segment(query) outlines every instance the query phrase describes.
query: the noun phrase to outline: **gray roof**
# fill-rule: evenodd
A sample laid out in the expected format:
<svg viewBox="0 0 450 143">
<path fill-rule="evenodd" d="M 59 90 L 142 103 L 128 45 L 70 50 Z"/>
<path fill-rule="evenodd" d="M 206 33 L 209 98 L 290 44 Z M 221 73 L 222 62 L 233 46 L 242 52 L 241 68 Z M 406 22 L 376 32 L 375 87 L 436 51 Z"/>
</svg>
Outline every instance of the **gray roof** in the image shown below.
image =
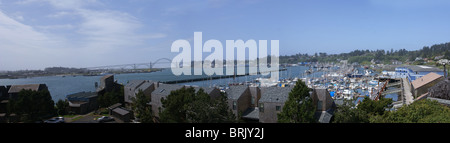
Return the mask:
<svg viewBox="0 0 450 143">
<path fill-rule="evenodd" d="M 108 109 L 115 109 L 123 105 L 121 103 L 117 103 L 115 104 L 114 104 L 108 107 Z"/>
<path fill-rule="evenodd" d="M 416 65 L 412 65 L 408 66 L 408 68 L 416 72 L 442 72 L 444 71 L 440 69 L 433 66 L 430 66 L 426 65 L 428 66 Z"/>
<path fill-rule="evenodd" d="M 211 94 L 211 92 L 215 89 L 217 88 L 208 87 L 194 87 L 196 93 L 197 92 L 198 92 L 200 88 L 202 88 L 203 89 L 205 93 L 210 94 Z"/>
<path fill-rule="evenodd" d="M 243 112 L 242 117 L 242 118 L 253 119 L 259 119 L 259 108 L 257 107 L 250 107 L 245 111 Z"/>
<path fill-rule="evenodd" d="M 81 100 L 85 101 L 86 99 L 91 98 L 97 96 L 97 93 L 95 92 L 78 92 L 80 93 L 71 94 L 66 96 L 67 99 L 71 101 L 76 101 Z"/>
<path fill-rule="evenodd" d="M 184 87 L 183 85 L 171 84 L 160 84 L 158 88 L 151 93 L 152 95 L 157 94 L 164 96 L 168 96 L 170 93 L 172 91 L 180 89 Z"/>
<path fill-rule="evenodd" d="M 17 93 L 21 91 L 22 90 L 29 90 L 38 91 L 40 86 L 42 85 L 40 84 L 28 84 L 24 85 L 12 85 L 8 92 L 9 93 Z"/>
<path fill-rule="evenodd" d="M 315 114 L 316 120 L 318 117 L 318 122 L 321 123 L 330 123 L 331 119 L 333 115 L 326 111 L 321 111 L 323 112 L 316 112 Z"/>
<path fill-rule="evenodd" d="M 406 68 L 410 69 L 415 72 L 440 72 L 444 71 L 436 67 L 427 65 L 428 66 L 416 65 L 387 65 L 383 67 L 383 70 L 390 71 L 395 71 L 395 68 Z"/>
<path fill-rule="evenodd" d="M 108 74 L 110 75 L 106 75 L 102 77 L 101 76 L 101 80 L 104 80 L 110 78 L 114 78 L 114 75 L 112 74 Z"/>
<path fill-rule="evenodd" d="M 450 80 L 443 80 L 436 84 L 432 87 L 428 89 L 428 92 L 431 94 L 428 96 L 436 98 L 445 99 L 449 100 L 450 98 Z"/>
<path fill-rule="evenodd" d="M 134 88 L 134 89 L 138 87 L 143 83 L 146 81 L 144 80 L 134 80 L 130 81 L 126 86 L 125 84 L 125 88 Z"/>
<path fill-rule="evenodd" d="M 151 81 L 146 81 L 139 85 L 136 89 L 135 87 L 135 90 L 136 93 L 139 92 L 139 90 L 142 90 L 143 91 L 147 89 L 152 86 L 153 86 L 154 83 Z"/>
<path fill-rule="evenodd" d="M 290 91 L 291 91 L 293 87 L 264 87 L 262 88 L 261 89 L 261 97 L 259 101 L 260 102 L 277 102 L 284 103 L 288 99 Z"/>
<path fill-rule="evenodd" d="M 242 94 L 248 89 L 248 86 L 244 85 L 241 85 L 237 86 L 230 86 L 230 88 L 225 90 L 226 94 L 227 92 L 228 99 L 239 99 Z"/>
<path fill-rule="evenodd" d="M 130 113 L 130 112 L 121 108 L 114 108 L 116 109 L 112 110 L 113 112 L 118 113 L 118 114 L 124 116 L 122 115 L 126 115 Z"/>
<path fill-rule="evenodd" d="M 315 88 L 314 90 L 319 100 L 323 101 L 326 100 L 327 96 L 331 97 L 330 93 L 328 92 L 326 88 Z"/>
</svg>

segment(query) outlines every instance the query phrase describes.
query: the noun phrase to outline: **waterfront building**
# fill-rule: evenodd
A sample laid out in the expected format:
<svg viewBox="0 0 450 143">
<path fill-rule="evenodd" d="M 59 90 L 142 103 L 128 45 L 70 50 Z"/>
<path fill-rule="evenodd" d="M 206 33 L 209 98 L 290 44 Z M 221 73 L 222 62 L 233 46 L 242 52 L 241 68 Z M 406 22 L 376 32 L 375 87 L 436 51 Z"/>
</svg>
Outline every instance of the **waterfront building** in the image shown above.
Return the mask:
<svg viewBox="0 0 450 143">
<path fill-rule="evenodd" d="M 434 67 L 430 66 L 418 65 L 388 65 L 390 66 L 385 66 L 382 73 L 391 77 L 392 78 L 409 78 L 407 79 L 411 82 L 428 74 L 432 72 L 437 74 L 440 75 L 444 75 L 443 69 L 442 71 L 441 69 Z"/>
<path fill-rule="evenodd" d="M 112 109 L 111 115 L 117 119 L 120 119 L 118 120 L 114 120 L 119 122 L 121 123 L 126 122 L 130 122 L 132 117 L 132 113 L 129 110 L 119 107 Z"/>
<path fill-rule="evenodd" d="M 221 96 L 221 93 L 219 89 L 211 87 L 194 87 L 195 91 L 196 92 L 197 92 L 201 89 L 211 97 L 211 99 L 216 99 Z"/>
<path fill-rule="evenodd" d="M 423 94 L 427 93 L 429 88 L 433 86 L 437 83 L 443 80 L 444 78 L 443 76 L 432 72 L 418 79 L 411 82 L 413 89 L 413 93 L 415 97 L 418 97 L 422 95 Z"/>
<path fill-rule="evenodd" d="M 315 88 L 312 92 L 311 97 L 313 101 L 314 106 L 316 107 L 315 118 L 321 123 L 328 123 L 330 122 L 332 117 L 334 114 L 334 110 L 336 109 L 336 105 L 330 94 L 326 88 Z"/>
<path fill-rule="evenodd" d="M 281 112 L 283 107 L 289 96 L 289 93 L 292 89 L 292 87 L 263 87 L 265 88 L 261 88 L 261 99 L 259 99 L 259 122 L 264 123 L 275 123 L 278 121 L 277 116 L 278 118 L 277 114 Z"/>
<path fill-rule="evenodd" d="M 182 85 L 172 84 L 162 84 L 162 83 L 152 92 L 151 93 L 151 100 L 150 105 L 152 106 L 152 110 L 155 116 L 159 118 L 159 113 L 162 112 L 163 108 L 162 105 L 161 100 L 167 98 L 168 95 L 170 95 L 171 91 L 177 90 L 186 87 Z"/>
<path fill-rule="evenodd" d="M 158 82 L 154 82 L 149 80 L 131 80 L 124 88 L 124 101 L 127 107 L 128 107 L 132 104 L 133 100 L 131 99 L 136 98 L 136 93 L 137 95 L 139 91 L 142 91 L 146 97 L 151 98 L 151 93 L 157 88 L 158 84 Z"/>
<path fill-rule="evenodd" d="M 95 110 L 98 109 L 98 101 L 97 103 L 98 96 L 96 92 L 78 92 L 80 93 L 71 94 L 66 96 L 67 101 L 68 99 L 69 105 L 69 112 L 71 112 L 75 114 L 85 114 Z"/>
<path fill-rule="evenodd" d="M 251 94 L 248 86 L 246 85 L 240 85 L 236 86 L 230 86 L 230 88 L 229 89 L 225 89 L 225 92 L 228 98 L 228 105 L 233 113 L 236 117 L 240 117 L 239 113 L 240 114 L 244 113 L 250 107 L 251 103 Z"/>
<path fill-rule="evenodd" d="M 106 75 L 101 78 L 100 81 L 100 85 L 97 90 L 98 92 L 104 90 L 104 92 L 109 92 L 113 90 L 114 90 L 114 75 L 110 74 L 111 75 Z"/>
<path fill-rule="evenodd" d="M 9 96 L 8 99 L 13 99 L 17 98 L 18 94 L 21 90 L 28 90 L 37 91 L 48 90 L 48 88 L 46 84 L 27 84 L 25 85 L 12 85 L 9 90 L 8 92 Z"/>
</svg>

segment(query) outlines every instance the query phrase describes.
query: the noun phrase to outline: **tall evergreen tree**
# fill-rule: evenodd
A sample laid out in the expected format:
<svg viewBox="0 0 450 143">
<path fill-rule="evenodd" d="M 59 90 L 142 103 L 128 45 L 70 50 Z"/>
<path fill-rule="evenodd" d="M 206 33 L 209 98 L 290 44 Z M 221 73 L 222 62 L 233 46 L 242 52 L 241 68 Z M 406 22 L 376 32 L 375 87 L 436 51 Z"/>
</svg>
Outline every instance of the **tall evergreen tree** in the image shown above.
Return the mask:
<svg viewBox="0 0 450 143">
<path fill-rule="evenodd" d="M 223 95 L 216 99 L 211 99 L 210 96 L 201 89 L 196 93 L 194 88 L 190 87 L 191 88 L 182 88 L 178 90 L 172 91 L 167 98 L 162 100 L 164 110 L 160 114 L 160 122 L 177 123 L 214 123 L 233 122 L 235 121 L 235 117 L 229 109 L 228 109 L 226 97 Z"/>
<path fill-rule="evenodd" d="M 141 90 L 140 89 L 138 93 L 137 93 L 135 98 L 132 98 L 132 108 L 134 112 L 136 118 L 137 118 L 143 123 L 153 123 L 153 114 L 152 110 L 151 105 L 147 104 L 151 102 L 151 100 L 149 97 L 145 96 L 144 92 Z"/>
<path fill-rule="evenodd" d="M 289 94 L 288 100 L 286 101 L 284 106 L 282 112 L 278 114 L 278 122 L 285 123 L 315 123 L 316 121 L 314 117 L 314 115 L 316 108 L 313 104 L 312 99 L 309 92 L 311 91 L 306 85 L 304 82 L 299 80 Z"/>
<path fill-rule="evenodd" d="M 26 122 L 32 122 L 40 120 L 44 119 L 43 118 L 55 115 L 56 111 L 54 105 L 54 101 L 53 101 L 49 91 L 47 90 L 37 91 L 27 90 L 23 90 L 18 93 L 18 95 L 17 99 L 10 100 L 10 101 L 7 106 L 9 114 L 14 113 L 18 115 L 23 116 L 22 117 L 21 121 Z"/>
</svg>

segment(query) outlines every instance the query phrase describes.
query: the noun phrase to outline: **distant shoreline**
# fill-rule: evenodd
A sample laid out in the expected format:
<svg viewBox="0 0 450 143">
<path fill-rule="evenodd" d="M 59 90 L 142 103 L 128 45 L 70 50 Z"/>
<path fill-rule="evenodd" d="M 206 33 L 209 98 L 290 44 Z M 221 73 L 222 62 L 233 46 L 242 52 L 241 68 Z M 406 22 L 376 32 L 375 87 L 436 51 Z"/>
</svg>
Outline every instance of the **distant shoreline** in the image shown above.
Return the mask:
<svg viewBox="0 0 450 143">
<path fill-rule="evenodd" d="M 84 73 L 61 73 L 51 74 L 47 73 L 27 74 L 26 75 L 14 73 L 14 72 L 10 74 L 18 74 L 16 75 L 0 75 L 0 79 L 23 79 L 39 77 L 58 76 L 63 77 L 67 77 L 74 76 L 72 77 L 81 76 L 100 76 L 108 74 L 121 74 L 140 73 L 148 73 L 160 71 L 164 70 L 162 69 L 158 69 L 146 70 L 138 69 L 140 70 L 132 71 L 118 71 L 102 72 Z"/>
</svg>

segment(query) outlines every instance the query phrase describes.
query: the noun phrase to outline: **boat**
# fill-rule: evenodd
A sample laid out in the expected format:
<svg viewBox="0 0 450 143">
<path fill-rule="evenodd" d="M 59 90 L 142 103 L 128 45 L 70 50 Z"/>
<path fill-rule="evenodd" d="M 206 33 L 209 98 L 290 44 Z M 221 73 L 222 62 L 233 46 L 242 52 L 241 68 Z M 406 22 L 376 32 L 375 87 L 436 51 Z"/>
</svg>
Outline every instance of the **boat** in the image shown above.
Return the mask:
<svg viewBox="0 0 450 143">
<path fill-rule="evenodd" d="M 378 85 L 378 81 L 376 80 L 371 80 L 370 82 L 369 80 L 369 85 Z"/>
<path fill-rule="evenodd" d="M 257 83 L 260 83 L 260 86 L 263 87 L 267 87 L 276 86 L 278 83 L 278 81 L 274 80 L 270 80 L 270 78 L 258 78 L 256 79 L 255 79 Z"/>
</svg>

